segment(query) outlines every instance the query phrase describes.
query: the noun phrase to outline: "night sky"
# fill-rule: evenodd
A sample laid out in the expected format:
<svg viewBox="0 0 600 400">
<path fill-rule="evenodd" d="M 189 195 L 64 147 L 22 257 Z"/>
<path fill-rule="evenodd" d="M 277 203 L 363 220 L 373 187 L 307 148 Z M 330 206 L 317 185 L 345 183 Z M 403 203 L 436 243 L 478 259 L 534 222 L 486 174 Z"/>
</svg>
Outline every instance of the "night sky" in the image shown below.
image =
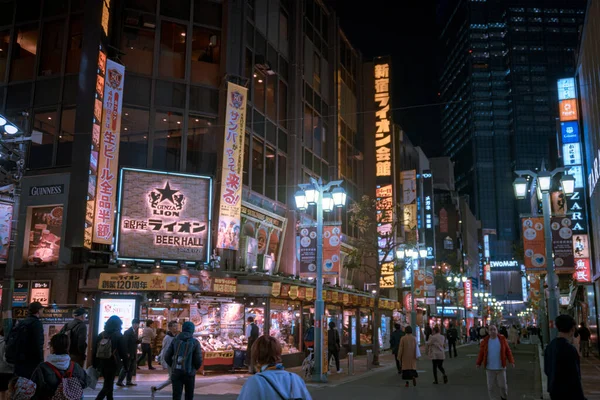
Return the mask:
<svg viewBox="0 0 600 400">
<path fill-rule="evenodd" d="M 377 56 L 392 55 L 393 83 L 392 101 L 394 109 L 412 107 L 394 111 L 394 120 L 401 125 L 415 145 L 421 146 L 429 157 L 442 155 L 439 130 L 440 112 L 439 106 L 431 105 L 437 103 L 438 77 L 436 54 L 438 31 L 436 24 L 436 2 L 432 0 L 410 1 L 369 0 L 368 6 L 350 6 L 347 0 L 328 0 L 327 4 L 334 9 L 339 17 L 342 29 L 354 47 L 362 53 L 365 62 Z"/>
</svg>

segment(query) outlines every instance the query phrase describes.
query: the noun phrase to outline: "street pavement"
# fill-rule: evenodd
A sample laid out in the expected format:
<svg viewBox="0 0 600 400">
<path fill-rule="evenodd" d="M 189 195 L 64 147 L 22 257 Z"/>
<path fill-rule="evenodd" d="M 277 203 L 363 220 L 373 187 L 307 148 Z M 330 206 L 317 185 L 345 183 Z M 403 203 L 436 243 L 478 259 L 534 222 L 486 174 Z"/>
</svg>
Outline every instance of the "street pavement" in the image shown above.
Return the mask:
<svg viewBox="0 0 600 400">
<path fill-rule="evenodd" d="M 396 370 L 392 355 L 382 355 L 381 366 L 367 371 L 365 358 L 359 357 L 355 360 L 354 376 L 347 376 L 347 360 L 341 360 L 344 373 L 330 375 L 328 384 L 307 383 L 314 400 L 356 399 L 381 398 L 404 398 L 412 400 L 441 398 L 445 400 L 464 399 L 484 400 L 488 398 L 486 384 L 485 371 L 474 368 L 478 346 L 475 344 L 459 347 L 459 358 L 446 359 L 444 364 L 449 378 L 449 384 L 432 385 L 433 379 L 431 361 L 424 357 L 418 362 L 419 378 L 416 387 L 405 388 Z M 529 400 L 542 398 L 539 366 L 539 357 L 536 345 L 520 345 L 513 351 L 516 359 L 516 369 L 508 368 L 509 400 L 521 399 Z M 195 400 L 205 399 L 234 400 L 249 375 L 230 372 L 230 374 L 199 376 L 196 381 Z M 139 386 L 132 388 L 115 388 L 115 398 L 128 399 L 150 399 L 150 387 L 156 384 L 158 380 L 166 378 L 165 374 L 142 374 L 136 378 Z M 169 387 L 156 394 L 156 399 L 171 399 L 171 391 Z M 86 389 L 85 399 L 94 399 L 98 390 L 93 391 Z M 298 372 L 296 368 L 291 368 L 291 372 Z M 598 386 L 590 386 L 598 391 Z M 589 396 L 590 400 L 598 398 Z"/>
</svg>

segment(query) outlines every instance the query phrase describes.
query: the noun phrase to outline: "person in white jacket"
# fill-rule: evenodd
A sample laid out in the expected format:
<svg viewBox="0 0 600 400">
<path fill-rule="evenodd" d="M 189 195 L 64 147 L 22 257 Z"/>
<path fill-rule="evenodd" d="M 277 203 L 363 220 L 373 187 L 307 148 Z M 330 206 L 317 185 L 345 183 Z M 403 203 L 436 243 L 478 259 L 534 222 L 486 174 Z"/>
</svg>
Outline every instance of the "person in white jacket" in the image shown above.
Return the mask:
<svg viewBox="0 0 600 400">
<path fill-rule="evenodd" d="M 154 398 L 154 394 L 158 391 L 170 385 L 171 385 L 171 370 L 170 366 L 166 363 L 165 359 L 165 355 L 172 342 L 179 332 L 179 323 L 174 320 L 168 323 L 168 329 L 167 333 L 163 339 L 162 344 L 162 348 L 159 357 L 161 365 L 164 369 L 168 370 L 168 379 L 160 384 L 156 386 L 151 387 L 152 398 Z"/>
<path fill-rule="evenodd" d="M 4 400 L 8 399 L 8 386 L 10 381 L 14 374 L 14 365 L 11 364 L 5 361 L 5 347 L 6 343 L 5 340 L 4 329 L 0 327 L 0 400 Z"/>
</svg>

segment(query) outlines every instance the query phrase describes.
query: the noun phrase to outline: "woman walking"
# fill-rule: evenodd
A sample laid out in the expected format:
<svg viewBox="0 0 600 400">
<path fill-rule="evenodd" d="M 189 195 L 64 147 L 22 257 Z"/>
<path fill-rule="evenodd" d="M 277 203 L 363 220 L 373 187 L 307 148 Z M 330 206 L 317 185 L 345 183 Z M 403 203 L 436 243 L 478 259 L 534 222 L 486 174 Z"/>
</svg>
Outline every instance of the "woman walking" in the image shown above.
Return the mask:
<svg viewBox="0 0 600 400">
<path fill-rule="evenodd" d="M 413 332 L 411 327 L 407 326 L 405 330 L 406 335 L 401 338 L 399 347 L 398 356 L 397 356 L 401 363 L 402 369 L 402 379 L 406 381 L 405 387 L 409 387 L 409 381 L 412 380 L 414 386 L 416 386 L 416 378 L 418 377 L 417 370 L 417 351 L 418 351 L 416 338 L 412 334 Z"/>
<path fill-rule="evenodd" d="M 429 356 L 432 361 L 433 367 L 434 380 L 433 384 L 438 384 L 438 378 L 437 371 L 438 369 L 442 372 L 443 376 L 444 384 L 448 383 L 448 379 L 444 369 L 443 364 L 445 357 L 445 353 L 444 349 L 445 345 L 445 338 L 440 334 L 440 330 L 437 325 L 433 330 L 433 334 L 430 339 L 427 343 L 427 352 Z"/>
<path fill-rule="evenodd" d="M 93 364 L 95 368 L 99 370 L 104 378 L 103 386 L 95 400 L 102 400 L 104 399 L 113 400 L 114 384 L 115 379 L 122 365 L 128 365 L 128 356 L 125 342 L 121 333 L 122 325 L 122 321 L 118 316 L 113 315 L 106 321 L 103 332 L 96 338 L 96 350 L 93 354 Z"/>
</svg>

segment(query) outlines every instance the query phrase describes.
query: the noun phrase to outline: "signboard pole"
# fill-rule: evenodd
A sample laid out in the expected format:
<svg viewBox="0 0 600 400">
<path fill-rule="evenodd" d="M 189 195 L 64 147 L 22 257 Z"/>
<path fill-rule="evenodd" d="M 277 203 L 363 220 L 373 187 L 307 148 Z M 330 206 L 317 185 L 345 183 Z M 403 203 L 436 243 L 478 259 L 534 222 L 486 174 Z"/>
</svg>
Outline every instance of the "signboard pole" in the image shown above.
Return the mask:
<svg viewBox="0 0 600 400">
<path fill-rule="evenodd" d="M 558 314 L 558 300 L 556 292 L 556 288 L 557 284 L 556 279 L 557 277 L 554 271 L 554 261 L 552 255 L 552 236 L 550 226 L 551 202 L 550 193 L 543 193 L 543 202 L 544 230 L 546 253 L 546 258 L 547 280 L 549 290 L 548 301 L 548 317 L 549 321 L 554 321 Z M 557 330 L 555 327 L 549 328 L 549 341 L 557 337 Z"/>
</svg>

